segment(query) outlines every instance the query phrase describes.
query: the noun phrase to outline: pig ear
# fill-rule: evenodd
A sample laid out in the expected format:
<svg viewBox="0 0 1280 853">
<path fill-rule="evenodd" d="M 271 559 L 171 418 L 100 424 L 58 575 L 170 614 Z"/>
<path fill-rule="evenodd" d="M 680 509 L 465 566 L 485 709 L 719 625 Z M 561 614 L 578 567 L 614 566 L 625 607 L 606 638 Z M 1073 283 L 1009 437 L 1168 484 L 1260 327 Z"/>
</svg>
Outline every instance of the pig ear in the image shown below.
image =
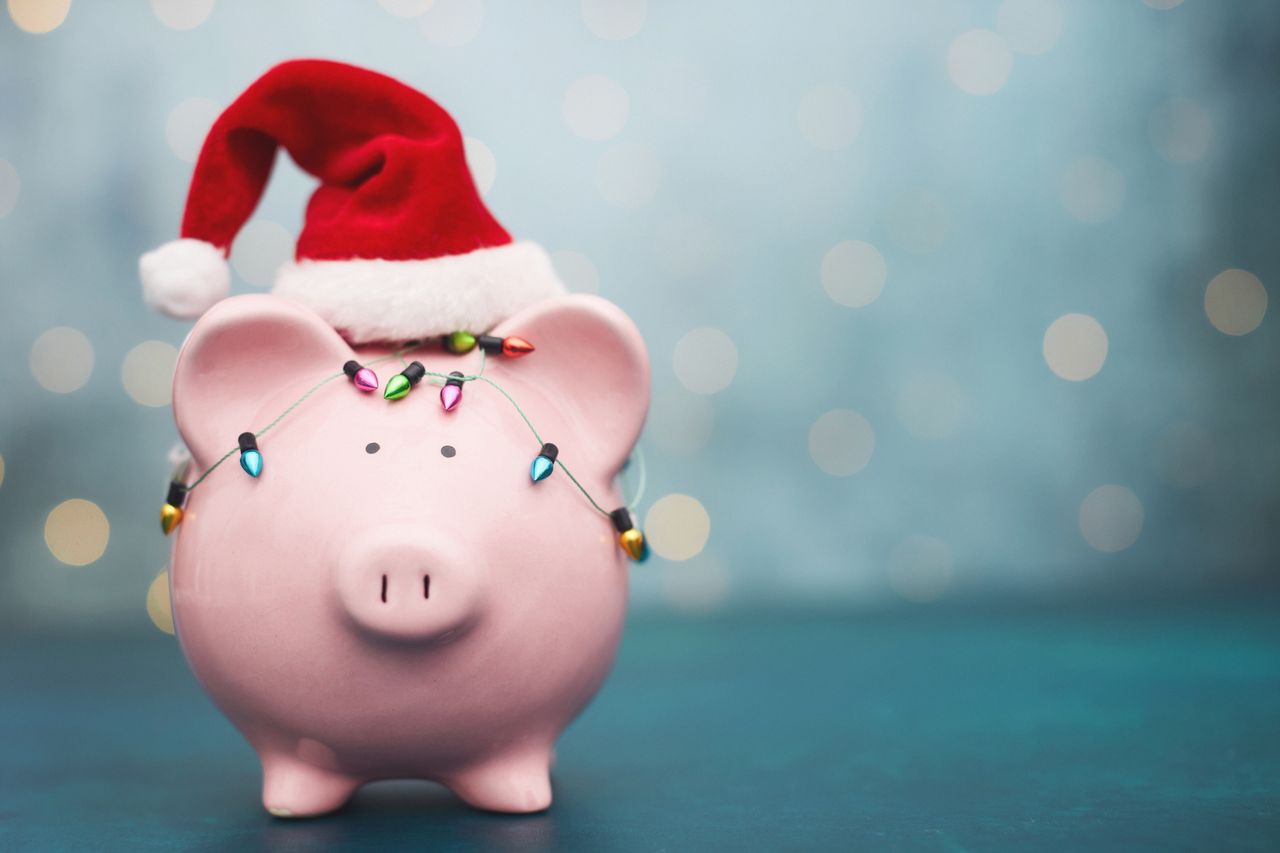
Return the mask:
<svg viewBox="0 0 1280 853">
<path fill-rule="evenodd" d="M 196 323 L 183 346 L 175 369 L 173 403 L 176 425 L 197 462 L 203 469 L 235 446 L 240 432 L 259 430 L 262 406 L 283 390 L 296 387 L 300 393 L 328 373 L 336 372 L 354 354 L 340 336 L 313 312 L 296 303 L 268 294 L 235 296 L 217 303 Z"/>
<path fill-rule="evenodd" d="M 639 436 L 648 407 L 650 395 L 649 361 L 644 342 L 634 324 L 621 309 L 600 297 L 578 294 L 541 301 L 500 324 L 490 333 L 500 337 L 519 336 L 534 344 L 535 352 L 517 359 L 490 357 L 492 374 L 511 377 L 529 391 L 525 399 L 517 398 L 522 407 L 536 409 L 528 413 L 546 441 L 557 443 L 563 457 L 587 461 L 612 474 L 622 466 Z M 563 430 L 559 438 L 551 429 Z"/>
</svg>

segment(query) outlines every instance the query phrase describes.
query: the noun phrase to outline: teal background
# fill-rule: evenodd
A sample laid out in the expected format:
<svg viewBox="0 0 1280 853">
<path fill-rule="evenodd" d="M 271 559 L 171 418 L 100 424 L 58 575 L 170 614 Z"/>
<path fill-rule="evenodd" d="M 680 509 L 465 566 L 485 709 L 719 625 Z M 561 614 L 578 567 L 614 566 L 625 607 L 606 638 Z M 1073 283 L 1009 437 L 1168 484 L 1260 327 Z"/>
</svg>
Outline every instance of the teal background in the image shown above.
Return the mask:
<svg viewBox="0 0 1280 853">
<path fill-rule="evenodd" d="M 302 822 L 270 819 L 258 804 L 260 776 L 252 750 L 200 692 L 175 645 L 144 637 L 32 639 L 0 649 L 0 678 L 13 691 L 0 700 L 0 733 L 21 732 L 0 756 L 0 781 L 8 793 L 0 815 L 0 845 L 16 850 L 358 850 L 417 849 L 483 851 L 1034 851 L 1274 851 L 1280 841 L 1280 733 L 1280 629 L 1273 598 L 1250 602 L 1197 601 L 1194 605 L 913 609 L 864 616 L 731 612 L 694 620 L 646 614 L 629 624 L 613 675 L 590 709 L 558 742 L 552 810 L 519 818 L 468 809 L 439 786 L 409 780 L 366 785 L 340 813 Z"/>
<path fill-rule="evenodd" d="M 172 110 L 190 97 L 225 105 L 273 62 L 302 55 L 342 59 L 385 71 L 434 96 L 493 154 L 497 172 L 485 200 L 515 235 L 591 259 L 601 292 L 633 316 L 652 348 L 655 398 L 646 447 L 652 500 L 673 492 L 695 496 L 712 520 L 705 549 L 688 562 L 655 559 L 633 571 L 637 610 L 916 605 L 902 597 L 890 571 L 914 535 L 944 544 L 938 602 L 1188 592 L 1272 583 L 1278 554 L 1277 364 L 1280 348 L 1273 312 L 1243 338 L 1218 333 L 1203 310 L 1206 284 L 1225 268 L 1249 269 L 1270 290 L 1280 278 L 1280 176 L 1274 157 L 1280 117 L 1280 9 L 1270 3 L 1191 0 L 1167 11 L 1133 0 L 1049 3 L 1062 17 L 1060 36 L 1042 56 L 1015 53 L 1008 83 L 989 97 L 963 92 L 948 74 L 948 47 L 964 31 L 1000 29 L 1000 2 L 649 3 L 642 28 L 625 41 L 597 38 L 576 4 L 439 1 L 421 18 L 394 17 L 376 3 L 221 2 L 191 31 L 166 28 L 146 2 L 75 3 L 63 25 L 47 35 L 28 35 L 0 14 L 0 154 L 22 181 L 15 206 L 0 221 L 0 621 L 31 629 L 147 626 L 143 596 L 168 556 L 156 523 L 175 434 L 168 409 L 138 406 L 121 387 L 122 358 L 143 340 L 180 343 L 187 327 L 143 308 L 135 273 L 137 254 L 175 236 L 191 168 L 165 141 Z M 1051 372 L 1041 351 L 1047 326 L 1071 311 L 1096 317 L 1110 341 L 1105 365 L 1092 380 L 1068 383 Z M 60 564 L 42 535 L 48 511 L 68 497 L 97 502 L 112 525 L 106 554 L 85 568 Z M 822 259 L 842 239 L 870 242 L 888 270 L 881 297 L 863 309 L 837 305 L 823 292 Z M 853 476 L 829 476 L 810 458 L 809 433 L 817 418 L 836 408 L 861 412 L 876 435 L 870 462 Z M 76 327 L 93 343 L 94 367 L 86 385 L 64 396 L 41 388 L 29 367 L 33 341 L 52 326 Z M 629 95 L 626 126 L 603 142 L 575 137 L 561 109 L 569 85 L 590 73 L 612 77 Z M 738 363 L 730 385 L 710 396 L 687 391 L 672 368 L 678 341 L 701 326 L 723 330 L 735 344 Z M 1081 501 L 1108 483 L 1129 488 L 1144 510 L 1138 539 L 1116 554 L 1092 549 L 1078 526 Z M 1064 176 L 1079 157 L 1104 157 L 1124 179 L 1123 200 L 1104 223 L 1081 222 L 1063 206 Z M 807 140 L 797 115 L 807 92 L 834 83 L 861 104 L 861 129 L 850 145 L 829 151 Z M 1151 117 L 1173 97 L 1194 101 L 1211 128 L 1201 157 L 1182 164 L 1163 159 Z M 641 145 L 659 166 L 645 203 L 618 207 L 599 190 L 601 161 Z M 296 234 L 310 180 L 283 162 L 257 216 Z M 905 201 L 925 192 L 945 211 L 937 245 L 925 252 Z M 928 440 L 903 424 L 903 394 L 925 387 L 924 422 L 948 422 L 947 435 Z M 465 44 L 440 44 L 452 21 L 478 21 Z M 236 274 L 235 292 L 260 289 Z"/>
</svg>

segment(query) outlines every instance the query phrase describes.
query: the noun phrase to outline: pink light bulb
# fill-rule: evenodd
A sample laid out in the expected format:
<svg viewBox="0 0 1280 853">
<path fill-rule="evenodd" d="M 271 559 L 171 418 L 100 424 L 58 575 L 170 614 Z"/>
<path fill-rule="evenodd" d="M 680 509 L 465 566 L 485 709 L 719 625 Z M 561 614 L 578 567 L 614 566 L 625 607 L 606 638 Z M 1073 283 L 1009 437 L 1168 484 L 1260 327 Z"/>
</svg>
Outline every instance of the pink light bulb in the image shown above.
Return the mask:
<svg viewBox="0 0 1280 853">
<path fill-rule="evenodd" d="M 371 369 L 364 367 L 354 360 L 349 360 L 343 364 L 342 371 L 359 390 L 366 392 L 378 389 L 378 379 L 376 375 Z"/>
<path fill-rule="evenodd" d="M 443 407 L 445 411 L 451 411 L 457 406 L 461 399 L 461 386 L 446 385 L 442 387 L 440 396 Z"/>
<path fill-rule="evenodd" d="M 356 373 L 353 379 L 354 386 L 363 391 L 370 392 L 376 390 L 379 386 L 379 381 L 374 371 L 366 367 L 362 367 Z"/>
<path fill-rule="evenodd" d="M 440 397 L 443 408 L 447 412 L 454 410 L 460 402 L 462 397 L 462 376 L 461 372 L 453 371 L 441 389 Z"/>
</svg>

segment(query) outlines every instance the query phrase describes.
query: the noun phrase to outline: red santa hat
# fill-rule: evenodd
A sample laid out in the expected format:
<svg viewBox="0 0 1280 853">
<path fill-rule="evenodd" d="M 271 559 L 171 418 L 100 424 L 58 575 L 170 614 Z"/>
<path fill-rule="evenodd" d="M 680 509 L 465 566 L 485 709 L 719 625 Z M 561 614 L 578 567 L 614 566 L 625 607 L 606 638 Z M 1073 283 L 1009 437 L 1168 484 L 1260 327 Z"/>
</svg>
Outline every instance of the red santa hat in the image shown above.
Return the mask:
<svg viewBox="0 0 1280 853">
<path fill-rule="evenodd" d="M 309 306 L 354 343 L 404 340 L 459 330 L 483 331 L 534 302 L 564 292 L 545 251 L 533 242 L 515 242 L 482 203 L 465 160 L 462 137 L 450 115 L 430 98 L 386 76 L 341 63 L 301 59 L 276 66 L 254 83 L 221 114 L 208 133 L 194 170 L 179 239 L 141 256 L 140 271 L 146 303 L 174 317 L 196 317 L 229 292 L 226 258 L 236 234 L 252 214 L 269 179 L 278 146 L 321 182 L 309 202 L 294 261 L 281 267 L 273 291 Z"/>
</svg>

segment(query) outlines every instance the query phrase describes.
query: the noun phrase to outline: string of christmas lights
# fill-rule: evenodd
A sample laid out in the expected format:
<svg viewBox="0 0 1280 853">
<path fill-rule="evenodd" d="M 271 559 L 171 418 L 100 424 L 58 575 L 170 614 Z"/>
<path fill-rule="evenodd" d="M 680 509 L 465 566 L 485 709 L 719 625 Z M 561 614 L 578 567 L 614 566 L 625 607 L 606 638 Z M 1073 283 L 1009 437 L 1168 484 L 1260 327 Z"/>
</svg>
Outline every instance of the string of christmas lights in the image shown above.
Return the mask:
<svg viewBox="0 0 1280 853">
<path fill-rule="evenodd" d="M 630 518 L 643 496 L 646 480 L 643 456 L 638 447 L 624 465 L 624 469 L 636 462 L 639 480 L 635 496 L 625 505 L 611 511 L 602 507 L 560 459 L 558 445 L 544 441 L 522 408 L 504 388 L 484 374 L 488 355 L 492 353 L 516 359 L 533 352 L 534 346 L 520 337 L 477 336 L 467 332 L 455 332 L 442 337 L 441 344 L 449 353 L 466 354 L 479 347 L 482 361 L 477 373 L 468 376 L 457 370 L 446 374 L 429 371 L 418 361 L 412 361 L 388 381 L 383 396 L 388 402 L 403 399 L 423 380 L 440 387 L 440 401 L 445 412 L 453 412 L 461 402 L 464 383 L 480 380 L 492 386 L 508 400 L 530 430 L 540 447 L 530 466 L 530 478 L 535 484 L 548 478 L 558 466 L 595 510 L 612 521 L 621 548 L 633 561 L 640 562 L 647 558 L 647 546 L 643 534 Z M 359 390 L 367 393 L 378 389 L 379 382 L 372 366 L 399 359 L 403 365 L 405 355 L 426 346 L 422 341 L 412 341 L 399 350 L 362 364 L 353 360 L 344 363 L 341 370 L 319 381 L 258 432 L 244 432 L 237 438 L 237 446 L 217 460 L 188 485 L 189 461 L 179 466 L 171 478 L 165 502 L 161 510 L 161 529 L 167 536 L 182 522 L 187 495 L 197 487 L 216 469 L 238 452 L 242 469 L 255 479 L 262 475 L 264 460 L 256 440 L 277 425 L 321 388 L 333 381 L 345 377 Z"/>
</svg>

